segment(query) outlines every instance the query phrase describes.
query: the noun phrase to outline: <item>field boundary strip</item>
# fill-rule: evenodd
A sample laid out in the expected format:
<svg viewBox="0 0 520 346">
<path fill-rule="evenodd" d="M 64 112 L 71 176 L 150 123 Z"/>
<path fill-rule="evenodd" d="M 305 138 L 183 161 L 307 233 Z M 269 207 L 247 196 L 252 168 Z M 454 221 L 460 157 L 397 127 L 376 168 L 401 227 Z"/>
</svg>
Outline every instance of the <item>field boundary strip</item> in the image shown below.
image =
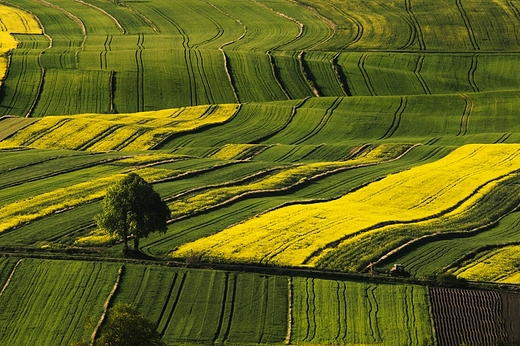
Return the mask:
<svg viewBox="0 0 520 346">
<path fill-rule="evenodd" d="M 8 287 L 13 277 L 18 266 L 22 261 L 24 259 L 20 258 L 15 265 L 12 270 L 8 278 L 1 291 L 0 292 L 0 297 L 2 296 L 5 291 Z"/>
<path fill-rule="evenodd" d="M 103 306 L 103 312 L 91 335 L 91 340 L 89 346 L 93 346 L 96 338 L 98 336 L 99 330 L 101 326 L 105 319 L 106 315 L 107 314 L 109 305 L 113 302 L 113 298 L 119 286 L 124 269 L 124 265 L 123 263 L 118 271 L 118 274 L 115 281 L 114 285 L 105 302 Z"/>
</svg>

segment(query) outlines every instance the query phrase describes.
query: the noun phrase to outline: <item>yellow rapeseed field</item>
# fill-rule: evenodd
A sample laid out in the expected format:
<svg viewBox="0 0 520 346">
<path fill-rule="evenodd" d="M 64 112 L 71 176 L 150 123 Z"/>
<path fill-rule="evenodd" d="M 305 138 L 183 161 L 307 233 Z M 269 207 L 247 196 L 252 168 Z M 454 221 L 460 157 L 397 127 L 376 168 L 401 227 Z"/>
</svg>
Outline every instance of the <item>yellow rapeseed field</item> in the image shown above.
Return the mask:
<svg viewBox="0 0 520 346">
<path fill-rule="evenodd" d="M 514 284 L 520 284 L 520 245 L 513 246 L 508 246 L 491 251 L 487 254 L 454 272 L 455 275 L 469 280 L 478 281 L 500 282 Z"/>
<path fill-rule="evenodd" d="M 478 188 L 493 180 L 497 180 L 520 168 L 520 145 L 497 144 L 495 145 L 467 145 L 459 148 L 441 160 L 392 175 L 333 201 L 322 203 L 289 206 L 263 214 L 213 235 L 182 246 L 171 254 L 175 257 L 183 257 L 193 251 L 215 259 L 225 259 L 231 261 L 272 263 L 295 266 L 304 264 L 312 254 L 317 254 L 331 244 L 340 240 L 375 228 L 384 223 L 400 221 L 421 221 L 438 216 L 465 199 L 473 195 Z"/>
<path fill-rule="evenodd" d="M 4 141 L 0 141 L 0 148 L 23 146 L 46 149 L 83 149 L 93 151 L 126 150 L 148 150 L 172 134 L 196 129 L 202 126 L 221 123 L 232 117 L 238 111 L 238 105 L 232 104 L 226 104 L 217 106 L 201 106 L 136 113 L 111 115 L 103 114 L 85 114 L 70 116 L 47 116 L 26 127 Z"/>
<path fill-rule="evenodd" d="M 36 19 L 30 14 L 19 9 L 0 4 L 0 82 L 4 79 L 7 71 L 7 59 L 6 57 L 7 53 L 18 46 L 18 42 L 12 34 L 42 34 L 42 31 Z"/>
<path fill-rule="evenodd" d="M 175 200 L 169 204 L 173 218 L 198 212 L 222 203 L 243 194 L 262 191 L 277 190 L 290 187 L 303 182 L 316 176 L 322 174 L 336 170 L 362 165 L 379 163 L 394 159 L 411 147 L 410 145 L 396 144 L 384 144 L 365 151 L 360 155 L 352 159 L 345 161 L 311 163 L 291 166 L 285 168 L 276 170 L 271 174 L 261 179 L 249 183 L 232 186 L 209 188 L 197 194 L 188 195 L 183 198 Z M 239 146 L 231 145 L 232 148 Z"/>
<path fill-rule="evenodd" d="M 0 233 L 18 226 L 51 214 L 85 203 L 104 197 L 107 187 L 123 178 L 124 174 L 115 174 L 110 176 L 89 181 L 62 188 L 8 204 L 0 208 Z M 144 168 L 133 171 L 149 181 L 164 178 L 177 173 L 170 170 L 152 168 Z"/>
</svg>

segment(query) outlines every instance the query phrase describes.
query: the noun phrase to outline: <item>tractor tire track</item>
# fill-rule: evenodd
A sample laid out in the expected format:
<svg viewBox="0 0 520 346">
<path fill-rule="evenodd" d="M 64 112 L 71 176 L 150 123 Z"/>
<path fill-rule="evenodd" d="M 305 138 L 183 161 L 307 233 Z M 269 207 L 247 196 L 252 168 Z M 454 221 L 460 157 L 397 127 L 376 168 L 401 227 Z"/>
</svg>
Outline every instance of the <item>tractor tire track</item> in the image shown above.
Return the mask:
<svg viewBox="0 0 520 346">
<path fill-rule="evenodd" d="M 32 114 L 36 106 L 40 99 L 43 90 L 44 82 L 46 71 L 42 64 L 41 60 L 41 56 L 48 50 L 53 48 L 53 41 L 52 37 L 47 34 L 44 26 L 40 19 L 37 15 L 30 11 L 8 1 L 2 1 L 4 2 L 9 4 L 9 5 L 29 13 L 33 16 L 38 23 L 42 31 L 43 36 L 46 37 L 50 44 L 45 48 L 38 54 L 37 60 L 41 71 L 40 78 L 34 99 L 29 109 L 24 117 L 29 118 Z M 11 108 L 13 104 L 9 104 L 9 108 Z M 10 59 L 9 57 L 8 68 L 10 64 Z M 23 61 L 27 61 L 26 56 Z M 19 81 L 16 85 L 18 86 Z M 26 66 L 26 64 L 23 65 Z"/>
<path fill-rule="evenodd" d="M 79 66 L 79 52 L 84 50 L 85 45 L 87 38 L 87 29 L 84 23 L 81 19 L 70 12 L 59 6 L 48 2 L 45 0 L 34 0 L 43 5 L 54 9 L 59 11 L 63 13 L 75 22 L 80 28 L 82 32 L 83 38 L 82 42 L 80 46 L 80 49 L 76 50 L 75 55 L 74 53 L 76 68 L 80 67 Z"/>
<path fill-rule="evenodd" d="M 423 51 L 426 50 L 426 45 L 424 39 L 424 37 L 421 26 L 418 20 L 413 11 L 412 6 L 412 0 L 404 0 L 405 8 L 406 11 L 409 17 L 410 22 L 412 26 L 413 34 L 412 44 L 414 43 L 413 42 L 417 41 L 419 45 L 419 50 Z M 403 48 L 407 48 L 409 47 L 405 47 Z"/>
<path fill-rule="evenodd" d="M 230 309 L 230 313 L 226 329 L 222 338 L 221 343 L 225 344 L 229 336 L 232 324 L 234 312 L 235 312 L 235 306 L 237 290 L 237 276 L 233 274 L 232 279 L 233 277 L 232 284 L 228 286 L 230 286 L 232 290 L 231 299 Z"/>
<path fill-rule="evenodd" d="M 136 97 L 137 105 L 136 103 L 137 112 L 144 111 L 145 100 L 144 89 L 145 91 L 144 82 L 144 65 L 143 52 L 145 48 L 144 43 L 145 38 L 144 34 L 138 34 L 137 46 L 137 50 L 135 51 L 136 71 Z"/>
<path fill-rule="evenodd" d="M 424 55 L 420 55 L 417 60 L 416 65 L 416 69 L 415 67 L 414 73 L 419 81 L 425 93 L 425 94 L 430 95 L 431 91 L 426 81 L 423 77 L 421 73 L 424 63 L 426 56 Z"/>
<path fill-rule="evenodd" d="M 358 62 L 358 67 L 361 73 L 365 83 L 371 96 L 377 96 L 374 86 L 366 69 L 365 68 L 365 64 L 369 56 L 369 53 L 363 53 L 360 57 L 360 58 Z"/>
<path fill-rule="evenodd" d="M 331 58 L 330 63 L 332 67 L 334 73 L 336 77 L 337 81 L 341 88 L 345 96 L 352 96 L 352 94 L 348 85 L 347 80 L 347 79 L 341 71 L 341 67 L 338 63 L 338 59 L 342 52 L 338 52 Z"/>
<path fill-rule="evenodd" d="M 469 122 L 472 111 L 474 106 L 474 102 L 473 101 L 468 95 L 464 94 L 460 94 L 460 96 L 464 99 L 465 103 L 465 105 L 459 126 L 459 131 L 456 136 L 463 136 L 467 134 L 469 129 Z"/>
<path fill-rule="evenodd" d="M 499 139 L 494 142 L 494 144 L 503 143 L 507 141 L 513 134 L 514 133 L 504 133 Z"/>
<path fill-rule="evenodd" d="M 279 129 L 274 132 L 263 137 L 257 139 L 249 143 L 252 144 L 259 144 L 268 140 L 287 128 L 290 125 L 294 118 L 299 108 L 301 108 L 310 97 L 306 97 L 297 104 L 293 106 L 290 114 L 287 120 L 284 125 L 282 125 Z"/>
<path fill-rule="evenodd" d="M 156 34 L 160 34 L 160 31 L 156 25 L 147 17 L 143 14 L 141 12 L 125 3 L 118 1 L 117 0 L 117 5 L 126 8 L 135 13 L 138 17 L 142 19 L 146 25 L 150 27 Z"/>
<path fill-rule="evenodd" d="M 331 8 L 332 7 L 338 12 L 345 16 L 353 25 L 355 27 L 356 33 L 353 39 L 348 43 L 339 48 L 340 50 L 344 50 L 357 43 L 362 39 L 364 32 L 364 27 L 362 22 L 354 16 L 344 11 L 335 5 L 334 4 L 330 4 Z"/>
<path fill-rule="evenodd" d="M 180 298 L 186 279 L 187 274 L 185 271 L 182 275 L 178 290 L 173 303 L 170 311 L 162 329 L 160 332 L 161 335 L 164 335 L 171 321 L 176 308 Z"/>
<path fill-rule="evenodd" d="M 316 97 L 320 97 L 321 95 L 319 90 L 316 84 L 310 76 L 311 76 L 311 72 L 304 59 L 305 51 L 301 51 L 298 55 L 297 57 L 299 62 L 300 69 L 304 78 L 307 82 L 308 85 L 310 89 Z"/>
<path fill-rule="evenodd" d="M 467 30 L 468 35 L 470 42 L 473 47 L 474 50 L 480 50 L 480 46 L 479 46 L 475 36 L 475 34 L 470 21 L 467 13 L 462 4 L 462 0 L 455 0 L 456 4 L 456 5 Z"/>
<path fill-rule="evenodd" d="M 392 123 L 384 135 L 377 139 L 379 139 L 379 140 L 383 139 L 387 139 L 393 136 L 393 135 L 397 130 L 399 128 L 402 116 L 408 104 L 408 98 L 406 97 L 402 97 L 401 95 L 400 100 L 400 104 L 397 110 L 395 111 Z"/>
<path fill-rule="evenodd" d="M 474 54 L 472 57 L 471 61 L 471 65 L 468 71 L 468 81 L 474 92 L 478 92 L 480 91 L 475 81 L 475 73 L 477 69 L 478 65 L 478 54 Z"/>
<path fill-rule="evenodd" d="M 339 97 L 337 97 L 327 109 L 324 115 L 317 126 L 309 133 L 297 141 L 291 144 L 297 144 L 295 145 L 301 144 L 308 140 L 320 132 L 328 123 L 332 117 L 334 113 L 335 110 L 339 107 L 343 100 L 343 98 Z"/>
</svg>

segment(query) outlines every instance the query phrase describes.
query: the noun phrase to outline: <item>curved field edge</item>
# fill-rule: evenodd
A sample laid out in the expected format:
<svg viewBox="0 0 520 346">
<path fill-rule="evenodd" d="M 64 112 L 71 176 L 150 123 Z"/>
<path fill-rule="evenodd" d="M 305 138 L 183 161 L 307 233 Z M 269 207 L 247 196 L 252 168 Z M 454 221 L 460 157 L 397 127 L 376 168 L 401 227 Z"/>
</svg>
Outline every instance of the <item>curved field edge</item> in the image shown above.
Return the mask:
<svg viewBox="0 0 520 346">
<path fill-rule="evenodd" d="M 301 265 L 309 263 L 309 259 L 321 254 L 323 250 L 330 247 L 335 248 L 337 243 L 374 229 L 394 224 L 416 222 L 437 218 L 452 211 L 460 205 L 463 211 L 467 210 L 488 191 L 499 181 L 518 170 L 519 166 L 516 146 L 476 145 L 468 145 L 457 149 L 444 159 L 387 177 L 358 190 L 335 201 L 311 205 L 292 206 L 276 210 L 225 230 L 214 235 L 183 246 L 171 255 L 181 257 L 189 252 L 201 253 L 211 259 L 242 262 L 271 263 L 282 265 Z M 351 207 L 346 213 L 339 212 L 345 205 Z M 363 213 L 367 210 L 374 210 L 370 218 Z M 414 196 L 403 192 L 404 190 L 414 192 Z"/>
</svg>

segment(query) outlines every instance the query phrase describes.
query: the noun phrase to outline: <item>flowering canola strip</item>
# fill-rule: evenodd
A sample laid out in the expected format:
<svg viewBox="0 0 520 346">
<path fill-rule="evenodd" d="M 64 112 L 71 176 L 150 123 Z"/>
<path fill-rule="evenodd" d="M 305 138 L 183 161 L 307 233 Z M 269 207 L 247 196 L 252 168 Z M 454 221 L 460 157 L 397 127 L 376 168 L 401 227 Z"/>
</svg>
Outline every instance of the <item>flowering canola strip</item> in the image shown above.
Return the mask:
<svg viewBox="0 0 520 346">
<path fill-rule="evenodd" d="M 467 145 L 459 148 L 441 160 L 392 175 L 333 201 L 321 203 L 289 206 L 263 214 L 208 237 L 184 245 L 171 254 L 175 257 L 182 257 L 194 251 L 212 259 L 240 262 L 258 262 L 297 266 L 308 263 L 311 257 L 320 254 L 323 249 L 333 247 L 343 239 L 393 223 L 419 221 L 437 217 L 450 211 L 471 197 L 477 189 L 491 181 L 500 179 L 520 169 L 520 145 Z"/>
</svg>

